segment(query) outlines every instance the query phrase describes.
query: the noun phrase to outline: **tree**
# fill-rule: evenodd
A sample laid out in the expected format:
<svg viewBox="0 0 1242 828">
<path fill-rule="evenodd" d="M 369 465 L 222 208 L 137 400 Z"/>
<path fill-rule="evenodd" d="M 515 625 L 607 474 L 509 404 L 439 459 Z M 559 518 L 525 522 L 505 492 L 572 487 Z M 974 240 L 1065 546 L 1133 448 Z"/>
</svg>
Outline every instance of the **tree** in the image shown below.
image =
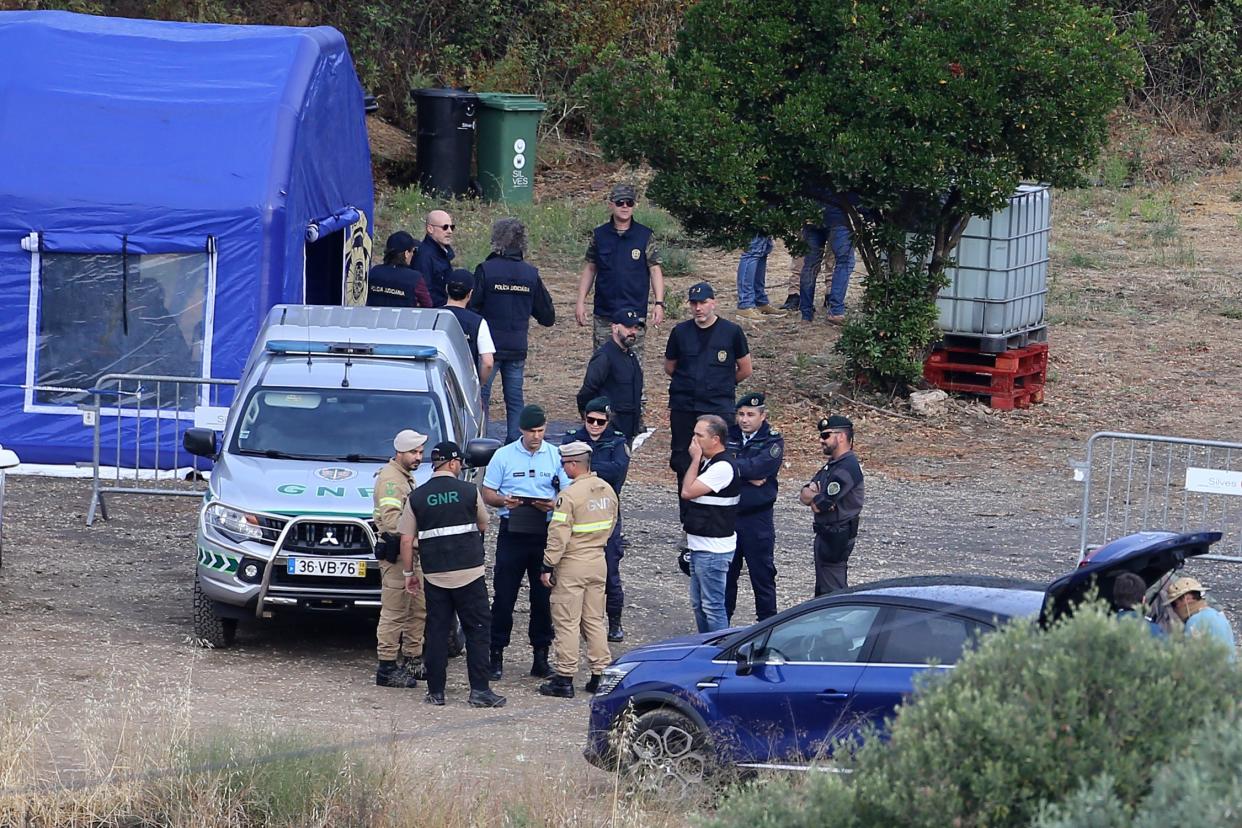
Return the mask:
<svg viewBox="0 0 1242 828">
<path fill-rule="evenodd" d="M 1022 179 L 1070 185 L 1106 140 L 1105 118 L 1139 75 L 1139 58 L 1131 40 L 1118 35 L 1109 14 L 1073 0 L 703 0 L 687 13 L 673 57 L 630 59 L 616 52 L 584 81 L 603 147 L 616 158 L 648 163 L 657 171 L 648 194 L 708 242 L 737 248 L 759 229 L 779 236 L 796 248 L 802 223 L 820 218 L 818 199 L 831 198 L 847 215 L 868 278 L 862 316 L 848 325 L 840 344 L 851 367 L 889 386 L 909 384 L 920 372 L 921 356 L 936 336 L 934 298 L 943 283 L 943 270 L 971 215 L 988 215 L 1000 208 Z M 859 207 L 844 199 L 845 192 L 859 195 Z"/>
</svg>

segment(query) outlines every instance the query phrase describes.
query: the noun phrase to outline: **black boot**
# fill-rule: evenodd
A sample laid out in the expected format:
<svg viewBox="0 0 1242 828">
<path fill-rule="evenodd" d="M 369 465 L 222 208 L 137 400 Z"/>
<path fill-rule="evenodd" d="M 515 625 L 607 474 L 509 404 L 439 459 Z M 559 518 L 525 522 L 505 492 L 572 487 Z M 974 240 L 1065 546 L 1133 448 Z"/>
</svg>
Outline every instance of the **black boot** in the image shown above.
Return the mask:
<svg viewBox="0 0 1242 828">
<path fill-rule="evenodd" d="M 506 698 L 489 689 L 476 690 L 472 689 L 469 694 L 468 700 L 468 704 L 473 707 L 480 708 L 488 708 L 503 707 L 506 703 Z"/>
<path fill-rule="evenodd" d="M 598 691 L 599 685 L 602 679 L 602 674 L 593 673 L 590 678 L 583 687 L 583 691 L 593 695 Z"/>
<path fill-rule="evenodd" d="M 799 310 L 799 294 L 788 294 L 787 298 L 781 307 L 784 310 Z"/>
<path fill-rule="evenodd" d="M 386 661 L 380 660 L 376 675 L 376 685 L 386 687 L 409 688 L 417 687 L 417 680 L 411 675 L 401 669 L 395 660 Z"/>
<path fill-rule="evenodd" d="M 607 641 L 612 642 L 620 642 L 624 641 L 625 634 L 621 622 L 621 617 L 618 615 L 609 617 L 609 621 L 607 635 Z"/>
<path fill-rule="evenodd" d="M 549 647 L 535 647 L 533 650 L 533 660 L 530 675 L 539 678 L 550 678 L 556 674 L 548 662 Z"/>
<path fill-rule="evenodd" d="M 489 679 L 492 681 L 500 681 L 503 675 L 503 648 L 492 648 L 490 652 Z"/>
<path fill-rule="evenodd" d="M 554 675 L 550 681 L 539 686 L 538 691 L 541 695 L 563 698 L 574 698 L 574 690 L 571 676 Z"/>
<path fill-rule="evenodd" d="M 422 656 L 415 656 L 413 657 L 403 657 L 398 660 L 398 665 L 401 670 L 416 680 L 426 680 L 426 668 Z"/>
</svg>

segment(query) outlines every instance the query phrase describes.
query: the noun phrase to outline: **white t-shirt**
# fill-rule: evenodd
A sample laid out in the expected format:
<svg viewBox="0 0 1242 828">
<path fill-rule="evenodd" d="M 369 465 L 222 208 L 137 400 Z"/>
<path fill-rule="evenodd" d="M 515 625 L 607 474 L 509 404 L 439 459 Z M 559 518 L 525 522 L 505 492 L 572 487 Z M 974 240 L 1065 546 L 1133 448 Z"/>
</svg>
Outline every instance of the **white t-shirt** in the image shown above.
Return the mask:
<svg viewBox="0 0 1242 828">
<path fill-rule="evenodd" d="M 735 533 L 726 537 L 711 537 L 687 534 L 687 547 L 692 551 L 719 553 L 733 553 L 736 549 L 737 537 Z M 713 493 L 719 492 L 730 485 L 734 478 L 734 469 L 730 464 L 721 462 L 713 464 L 697 478 L 711 489 Z M 712 493 L 692 499 L 692 502 L 711 502 L 718 499 Z"/>
<path fill-rule="evenodd" d="M 476 338 L 476 344 L 477 350 L 480 355 L 487 354 L 494 354 L 496 350 L 487 321 L 481 318 Z"/>
</svg>

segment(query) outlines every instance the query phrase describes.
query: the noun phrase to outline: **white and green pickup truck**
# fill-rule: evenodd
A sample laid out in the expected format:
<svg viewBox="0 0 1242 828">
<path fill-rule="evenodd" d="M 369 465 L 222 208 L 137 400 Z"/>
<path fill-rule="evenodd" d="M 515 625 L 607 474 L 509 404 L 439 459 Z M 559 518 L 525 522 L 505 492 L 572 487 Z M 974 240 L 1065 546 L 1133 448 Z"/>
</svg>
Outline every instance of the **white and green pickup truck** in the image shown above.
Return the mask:
<svg viewBox="0 0 1242 828">
<path fill-rule="evenodd" d="M 281 305 L 270 311 L 252 350 L 221 436 L 209 429 L 188 429 L 183 440 L 186 450 L 215 461 L 198 524 L 194 608 L 195 637 L 206 647 L 230 647 L 240 619 L 272 617 L 276 612 L 378 612 L 381 590 L 372 517 L 372 490 L 375 472 L 391 457 L 393 436 L 409 427 L 429 436 L 428 446 L 450 439 L 464 446 L 468 467 L 485 466 L 499 443 L 482 437 L 485 425 L 476 370 L 464 333 L 452 312 L 425 309 Z M 431 472 L 427 465 L 414 473 L 421 483 Z"/>
</svg>

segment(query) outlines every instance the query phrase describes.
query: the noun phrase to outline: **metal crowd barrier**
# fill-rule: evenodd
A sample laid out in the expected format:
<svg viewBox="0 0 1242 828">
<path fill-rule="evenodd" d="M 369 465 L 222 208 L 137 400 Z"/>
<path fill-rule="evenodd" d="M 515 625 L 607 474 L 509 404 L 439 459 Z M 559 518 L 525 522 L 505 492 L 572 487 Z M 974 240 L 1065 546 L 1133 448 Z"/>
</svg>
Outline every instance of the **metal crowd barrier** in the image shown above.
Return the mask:
<svg viewBox="0 0 1242 828">
<path fill-rule="evenodd" d="M 90 527 L 98 514 L 108 520 L 105 495 L 134 495 L 202 497 L 205 479 L 202 472 L 207 464 L 200 458 L 185 454 L 180 444 L 185 430 L 196 425 L 221 429 L 237 380 L 130 374 L 106 374 L 91 391 L 94 401 L 82 407 L 85 423 L 93 426 L 92 491 L 85 522 Z M 108 473 L 101 471 L 106 465 L 111 467 Z"/>
<path fill-rule="evenodd" d="M 1080 520 L 1079 562 L 1093 549 L 1117 537 L 1144 530 L 1194 531 L 1199 530 L 1221 531 L 1224 536 L 1215 547 L 1221 554 L 1203 555 L 1199 559 L 1242 563 L 1242 443 L 1190 439 L 1168 436 L 1099 431 L 1088 440 L 1086 461 L 1076 464 L 1075 478 L 1084 482 Z"/>
</svg>

